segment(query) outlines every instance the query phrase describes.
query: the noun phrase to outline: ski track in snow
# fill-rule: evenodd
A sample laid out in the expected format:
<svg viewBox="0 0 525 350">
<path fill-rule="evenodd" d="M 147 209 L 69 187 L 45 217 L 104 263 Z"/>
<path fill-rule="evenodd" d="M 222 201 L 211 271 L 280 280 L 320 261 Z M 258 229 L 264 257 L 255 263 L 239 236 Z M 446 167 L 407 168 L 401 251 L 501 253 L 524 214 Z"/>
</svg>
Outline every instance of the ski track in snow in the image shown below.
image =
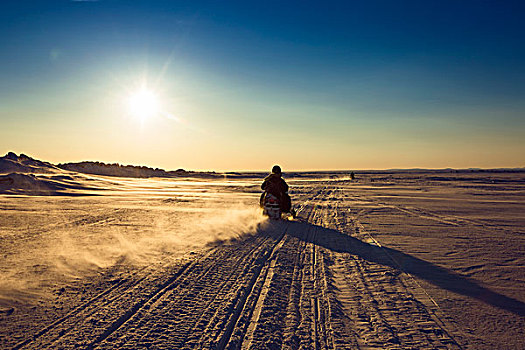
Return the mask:
<svg viewBox="0 0 525 350">
<path fill-rule="evenodd" d="M 39 331 L 10 346 L 16 349 L 135 349 L 140 348 L 171 349 L 462 349 L 465 345 L 457 340 L 458 329 L 416 279 L 399 268 L 384 265 L 350 253 L 352 246 L 346 235 L 377 247 L 382 246 L 359 222 L 359 215 L 349 215 L 347 207 L 352 201 L 338 185 L 327 181 L 323 186 L 310 187 L 297 194 L 296 201 L 300 204 L 298 221 L 283 221 L 264 226 L 255 234 L 199 251 L 189 259 L 163 266 L 147 266 L 121 278 L 106 289 L 76 307 L 60 318 L 42 326 Z M 484 223 L 455 217 L 447 217 L 414 208 L 389 206 L 408 215 L 414 215 L 450 225 L 470 224 L 479 226 Z M 92 224 L 118 214 L 118 209 L 104 218 L 83 218 L 82 224 Z M 334 234 L 328 236 L 325 230 L 333 230 Z M 385 259 L 392 259 L 385 250 Z"/>
</svg>

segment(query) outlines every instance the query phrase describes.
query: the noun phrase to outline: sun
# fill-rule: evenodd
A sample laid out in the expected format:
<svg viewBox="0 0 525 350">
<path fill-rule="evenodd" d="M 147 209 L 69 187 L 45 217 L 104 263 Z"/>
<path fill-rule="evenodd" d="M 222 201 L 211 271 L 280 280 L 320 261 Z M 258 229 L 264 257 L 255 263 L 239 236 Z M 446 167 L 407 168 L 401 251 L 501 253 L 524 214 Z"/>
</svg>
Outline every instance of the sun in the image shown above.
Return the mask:
<svg viewBox="0 0 525 350">
<path fill-rule="evenodd" d="M 160 109 L 159 100 L 157 96 L 153 91 L 146 88 L 140 88 L 140 89 L 131 93 L 127 98 L 127 107 L 130 114 L 139 119 L 143 121 L 152 117 L 158 114 Z"/>
</svg>

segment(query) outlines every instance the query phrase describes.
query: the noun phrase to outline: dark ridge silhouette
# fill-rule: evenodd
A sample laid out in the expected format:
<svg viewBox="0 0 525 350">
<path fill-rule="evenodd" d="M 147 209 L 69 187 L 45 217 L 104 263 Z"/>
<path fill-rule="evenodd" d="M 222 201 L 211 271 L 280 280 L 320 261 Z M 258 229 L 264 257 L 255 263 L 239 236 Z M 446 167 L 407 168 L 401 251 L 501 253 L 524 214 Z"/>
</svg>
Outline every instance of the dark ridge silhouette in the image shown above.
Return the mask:
<svg viewBox="0 0 525 350">
<path fill-rule="evenodd" d="M 172 176 L 171 174 L 162 169 L 143 166 L 123 165 L 117 163 L 109 164 L 101 162 L 91 161 L 82 161 L 84 162 L 70 163 L 64 163 L 58 164 L 58 167 L 65 170 L 90 174 L 111 176 L 132 177 L 140 178 L 153 177 L 167 177 Z M 180 169 L 171 173 L 181 174 L 186 173 L 186 171 Z"/>
<path fill-rule="evenodd" d="M 205 172 L 187 171 L 183 169 L 179 169 L 172 171 L 167 171 L 163 169 L 144 166 L 126 165 L 115 163 L 110 164 L 96 161 L 82 161 L 84 162 L 70 163 L 61 163 L 56 166 L 65 170 L 88 174 L 97 175 L 140 178 L 161 177 L 167 178 L 176 177 L 214 178 L 224 176 L 213 172 Z"/>
<path fill-rule="evenodd" d="M 30 157 L 24 154 L 20 154 L 19 156 L 13 152 L 9 152 L 4 156 L 0 158 L 0 173 L 6 174 L 18 172 L 21 173 L 51 173 L 55 171 L 59 170 L 56 166 L 48 162 L 41 161 Z"/>
</svg>

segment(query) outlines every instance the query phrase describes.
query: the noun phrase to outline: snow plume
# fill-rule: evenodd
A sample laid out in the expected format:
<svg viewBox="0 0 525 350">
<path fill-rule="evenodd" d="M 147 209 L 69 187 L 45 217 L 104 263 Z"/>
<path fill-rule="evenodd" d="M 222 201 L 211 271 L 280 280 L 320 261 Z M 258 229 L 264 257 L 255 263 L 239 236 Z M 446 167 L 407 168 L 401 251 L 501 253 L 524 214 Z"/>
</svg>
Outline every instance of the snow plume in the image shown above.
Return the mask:
<svg viewBox="0 0 525 350">
<path fill-rule="evenodd" d="M 213 241 L 222 241 L 234 238 L 239 238 L 246 234 L 255 233 L 258 227 L 263 223 L 264 219 L 259 208 L 253 206 L 226 208 L 210 213 L 211 215 L 205 217 L 191 230 L 191 234 L 196 237 L 201 236 L 198 232 L 203 232 L 206 239 L 206 243 Z"/>
<path fill-rule="evenodd" d="M 227 207 L 210 211 L 206 210 L 199 213 L 186 213 L 184 221 L 174 223 L 161 215 L 155 215 L 152 227 L 140 228 L 111 226 L 111 230 L 104 230 L 104 238 L 100 240 L 100 235 L 91 235 L 83 233 L 80 238 L 78 232 L 64 236 L 62 242 L 58 247 L 56 267 L 63 273 L 75 276 L 89 270 L 108 267 L 118 264 L 129 264 L 137 266 L 142 266 L 177 258 L 190 251 L 201 248 L 208 244 L 221 242 L 256 233 L 258 227 L 265 221 L 259 209 L 253 206 L 246 207 Z"/>
<path fill-rule="evenodd" d="M 82 279 L 110 269 L 123 272 L 158 264 L 166 265 L 183 257 L 190 252 L 199 250 L 209 244 L 221 243 L 229 240 L 256 233 L 258 228 L 265 220 L 256 206 L 236 205 L 226 205 L 222 206 L 212 205 L 199 206 L 191 205 L 182 209 L 173 206 L 161 207 L 147 207 L 143 210 L 123 211 L 125 215 L 111 214 L 104 220 L 87 224 L 70 224 L 65 227 L 55 229 L 35 239 L 19 249 L 10 252 L 0 274 L 0 305 L 2 299 L 9 300 L 28 301 L 37 297 L 46 297 L 52 294 L 51 289 L 75 278 Z M 66 221 L 66 217 L 59 220 Z"/>
</svg>

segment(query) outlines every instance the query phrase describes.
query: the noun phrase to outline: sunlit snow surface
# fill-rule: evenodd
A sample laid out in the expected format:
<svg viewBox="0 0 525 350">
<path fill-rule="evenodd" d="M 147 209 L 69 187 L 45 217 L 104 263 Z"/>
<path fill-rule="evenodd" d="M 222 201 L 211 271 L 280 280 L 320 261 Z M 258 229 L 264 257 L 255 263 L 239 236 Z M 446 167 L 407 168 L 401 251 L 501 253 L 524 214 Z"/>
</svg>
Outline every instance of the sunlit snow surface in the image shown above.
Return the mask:
<svg viewBox="0 0 525 350">
<path fill-rule="evenodd" d="M 448 325 L 444 328 L 456 336 L 455 341 L 478 349 L 501 348 L 502 344 L 523 345 L 519 335 L 524 326 L 525 254 L 525 173 L 451 173 L 359 174 L 354 182 L 344 174 L 312 174 L 286 178 L 290 186 L 294 205 L 300 217 L 291 224 L 283 244 L 273 247 L 299 256 L 292 259 L 307 259 L 310 244 L 328 259 L 312 269 L 330 270 L 331 282 L 322 291 L 339 298 L 338 304 L 351 320 L 355 300 L 369 308 L 379 301 L 381 310 L 400 298 L 400 305 L 409 305 L 412 295 L 423 303 L 413 311 L 424 306 Z M 56 171 L 51 173 L 6 175 L 0 183 L 0 310 L 2 346 L 13 346 L 51 324 L 90 304 L 91 297 L 100 305 L 105 298 L 97 296 L 127 281 L 136 281 L 153 290 L 164 290 L 158 284 L 164 273 L 172 273 L 189 261 L 204 261 L 207 252 L 224 244 L 232 254 L 255 241 L 249 237 L 286 229 L 265 220 L 258 206 L 262 177 L 200 179 L 190 178 L 120 178 Z M 266 288 L 284 273 L 296 273 L 283 254 L 269 260 L 280 273 L 268 272 Z M 425 334 L 425 322 L 410 324 L 403 320 L 408 330 L 400 331 L 397 336 L 409 345 L 408 331 Z M 387 281 L 403 271 L 413 275 L 396 282 L 396 292 L 387 291 L 395 285 Z M 384 265 L 381 246 L 401 260 Z M 369 295 L 349 298 L 346 293 L 355 293 L 361 282 Z M 351 274 L 356 260 L 367 270 L 360 277 Z M 361 341 L 377 339 L 378 334 L 365 332 Z M 347 248 L 336 245 L 329 238 L 342 239 Z M 42 342 L 54 339 L 50 331 L 42 335 Z M 434 343 L 421 340 L 418 346 L 432 348 Z M 117 293 L 115 305 L 127 305 Z M 260 298 L 253 306 L 264 308 L 264 300 Z M 367 304 L 365 299 L 374 295 L 379 299 Z M 256 336 L 254 328 L 248 327 L 247 334 Z M 255 310 L 255 315 L 266 315 L 265 310 Z M 386 295 L 379 298 L 371 287 Z M 298 264 L 309 272 L 309 264 Z M 264 261 L 254 258 L 256 262 L 266 266 Z M 416 317 L 397 313 L 397 317 Z M 434 310 L 431 301 L 440 307 Z M 28 347 L 38 348 L 37 342 Z"/>
<path fill-rule="evenodd" d="M 15 191 L 20 194 L 1 196 L 0 232 L 2 243 L 3 262 L 1 266 L 0 298 L 21 298 L 35 294 L 47 293 L 45 288 L 66 277 L 79 277 L 97 270 L 126 262 L 138 266 L 168 259 L 175 259 L 191 250 L 212 242 L 228 239 L 255 232 L 256 226 L 264 221 L 257 204 L 259 196 L 258 181 L 195 180 L 189 179 L 140 179 L 79 175 L 75 177 L 75 188 L 71 188 L 71 176 L 59 184 L 68 189 L 53 196 L 25 196 L 23 188 Z M 40 181 L 58 183 L 57 175 L 38 175 Z"/>
</svg>

